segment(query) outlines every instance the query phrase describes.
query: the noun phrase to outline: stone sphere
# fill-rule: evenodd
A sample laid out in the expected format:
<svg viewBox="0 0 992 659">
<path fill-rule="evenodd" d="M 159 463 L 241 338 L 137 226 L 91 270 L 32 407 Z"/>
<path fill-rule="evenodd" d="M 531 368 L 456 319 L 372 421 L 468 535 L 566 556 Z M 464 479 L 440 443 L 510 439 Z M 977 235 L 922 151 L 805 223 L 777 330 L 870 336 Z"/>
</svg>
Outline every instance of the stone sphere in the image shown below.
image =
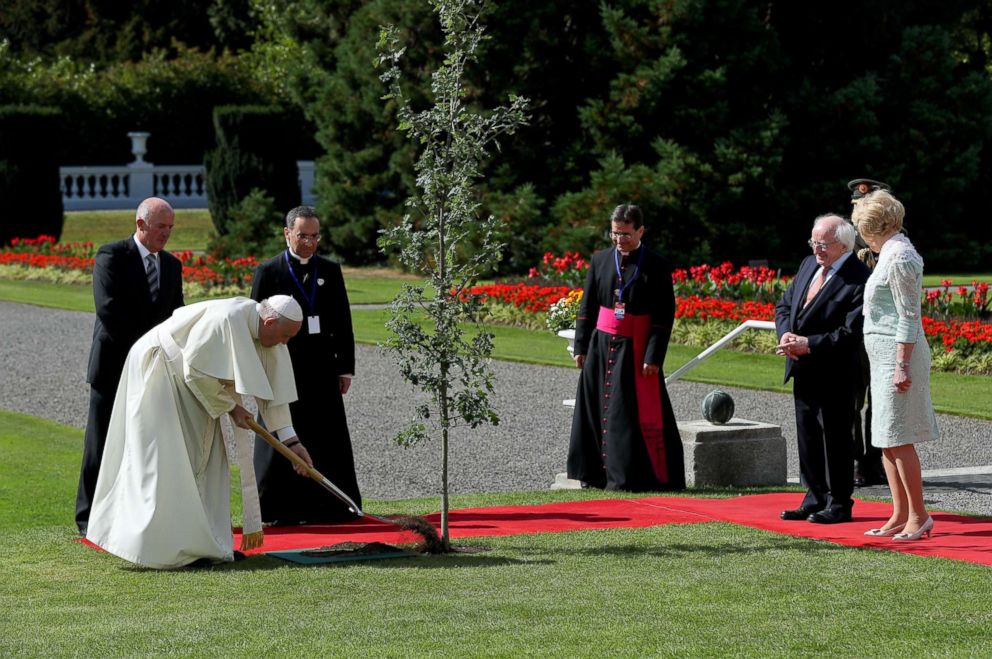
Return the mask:
<svg viewBox="0 0 992 659">
<path fill-rule="evenodd" d="M 713 424 L 720 425 L 727 423 L 733 417 L 735 409 L 735 405 L 732 397 L 727 393 L 719 390 L 715 390 L 706 395 L 701 405 L 701 409 L 704 419 Z"/>
</svg>

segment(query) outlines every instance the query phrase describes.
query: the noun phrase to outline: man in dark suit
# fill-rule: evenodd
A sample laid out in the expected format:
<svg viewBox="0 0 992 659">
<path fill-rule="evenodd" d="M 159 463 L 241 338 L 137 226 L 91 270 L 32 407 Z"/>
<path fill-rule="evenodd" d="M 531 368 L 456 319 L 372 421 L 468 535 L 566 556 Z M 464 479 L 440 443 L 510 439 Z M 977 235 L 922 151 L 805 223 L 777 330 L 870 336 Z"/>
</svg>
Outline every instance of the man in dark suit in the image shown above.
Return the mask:
<svg viewBox="0 0 992 659">
<path fill-rule="evenodd" d="M 355 345 L 349 303 L 340 266 L 316 253 L 320 235 L 320 221 L 313 207 L 301 206 L 288 211 L 284 231 L 288 249 L 260 265 L 255 272 L 251 297 L 259 300 L 278 294 L 292 295 L 300 304 L 304 314 L 302 330 L 287 343 L 293 366 L 298 398 L 290 407 L 296 434 L 307 445 L 314 467 L 341 489 L 360 507 L 361 501 L 343 399 L 351 384 L 355 366 Z M 299 477 L 288 462 L 263 442 L 257 441 L 254 455 L 263 523 L 272 524 L 330 523 L 354 518 L 347 507 L 311 480 Z"/>
<path fill-rule="evenodd" d="M 182 288 L 182 265 L 176 257 L 164 250 L 175 222 L 174 211 L 165 200 L 150 197 L 141 203 L 136 212 L 136 229 L 134 235 L 126 239 L 101 246 L 95 258 L 93 274 L 93 288 L 96 316 L 86 381 L 91 385 L 89 410 L 76 503 L 76 522 L 81 534 L 86 534 L 92 500 L 115 396 L 128 351 L 144 333 L 170 316 L 174 310 L 184 304 Z"/>
<path fill-rule="evenodd" d="M 804 260 L 776 308 L 776 327 L 779 338 L 778 354 L 786 356 L 785 381 L 793 378 L 801 481 L 808 490 L 799 508 L 781 512 L 782 519 L 827 523 L 850 522 L 853 503 L 853 429 L 862 337 L 862 306 L 864 286 L 870 273 L 869 268 L 852 254 L 856 234 L 854 227 L 838 216 L 826 215 L 815 220 L 809 244 L 814 253 Z"/>
<path fill-rule="evenodd" d="M 611 215 L 611 235 L 615 248 L 597 252 L 591 260 L 576 326 L 574 359 L 581 372 L 576 397 L 567 462 L 568 477 L 598 488 L 634 491 L 680 490 L 685 488 L 683 450 L 680 435 L 664 381 L 663 368 L 675 314 L 675 298 L 668 260 L 641 243 L 644 230 L 641 210 L 632 204 L 621 204 Z"/>
</svg>

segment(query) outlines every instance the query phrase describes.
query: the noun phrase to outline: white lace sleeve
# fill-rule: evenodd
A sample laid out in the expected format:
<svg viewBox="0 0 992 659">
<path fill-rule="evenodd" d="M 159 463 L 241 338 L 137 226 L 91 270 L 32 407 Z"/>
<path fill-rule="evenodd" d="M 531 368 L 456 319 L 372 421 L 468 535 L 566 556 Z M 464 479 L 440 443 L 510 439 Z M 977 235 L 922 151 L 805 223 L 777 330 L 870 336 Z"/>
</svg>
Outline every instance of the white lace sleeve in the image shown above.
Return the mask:
<svg viewBox="0 0 992 659">
<path fill-rule="evenodd" d="M 894 253 L 889 272 L 889 283 L 898 319 L 897 323 L 895 341 L 902 343 L 914 343 L 918 342 L 921 319 L 922 269 L 922 260 L 914 250 L 910 249 Z"/>
<path fill-rule="evenodd" d="M 236 427 L 231 421 L 229 415 L 225 414 L 221 420 L 221 425 L 229 461 L 239 466 L 242 497 L 242 534 L 246 535 L 262 531 L 262 525 L 258 492 L 253 463 L 254 435 L 252 431 Z M 241 396 L 241 405 L 254 417 L 259 412 L 254 396 Z"/>
</svg>

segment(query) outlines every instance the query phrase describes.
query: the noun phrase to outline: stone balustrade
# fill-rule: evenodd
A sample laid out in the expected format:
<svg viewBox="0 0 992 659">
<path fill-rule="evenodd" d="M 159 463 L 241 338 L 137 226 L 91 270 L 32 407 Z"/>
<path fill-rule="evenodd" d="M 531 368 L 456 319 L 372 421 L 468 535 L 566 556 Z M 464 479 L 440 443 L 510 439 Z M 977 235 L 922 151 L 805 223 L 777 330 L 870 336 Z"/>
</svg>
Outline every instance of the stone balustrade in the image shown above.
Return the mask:
<svg viewBox="0 0 992 659">
<path fill-rule="evenodd" d="M 127 134 L 131 138 L 134 161 L 126 165 L 112 166 L 60 166 L 60 181 L 64 211 L 134 209 L 144 199 L 153 196 L 164 198 L 175 208 L 207 208 L 208 198 L 203 165 L 155 165 L 144 160 L 149 133 L 132 132 Z M 314 192 L 315 166 L 314 161 L 297 161 L 302 203 L 313 204 L 315 200 Z"/>
</svg>

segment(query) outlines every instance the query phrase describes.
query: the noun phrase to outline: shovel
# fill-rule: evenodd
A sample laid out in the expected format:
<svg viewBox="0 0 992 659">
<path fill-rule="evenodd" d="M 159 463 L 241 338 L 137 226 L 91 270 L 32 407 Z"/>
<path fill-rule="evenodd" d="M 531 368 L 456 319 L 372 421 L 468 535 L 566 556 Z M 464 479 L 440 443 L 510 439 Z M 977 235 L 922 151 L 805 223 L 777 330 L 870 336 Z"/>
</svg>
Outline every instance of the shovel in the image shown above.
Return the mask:
<svg viewBox="0 0 992 659">
<path fill-rule="evenodd" d="M 415 532 L 424 539 L 426 550 L 430 553 L 440 553 L 438 548 L 443 546 L 437 532 L 431 524 L 422 518 L 416 517 L 402 517 L 391 519 L 364 512 L 350 497 L 317 470 L 309 465 L 253 419 L 249 417 L 246 421 L 249 428 L 295 465 L 303 468 L 308 476 L 349 507 L 350 511 L 359 517 L 367 517 L 394 526 Z"/>
</svg>

